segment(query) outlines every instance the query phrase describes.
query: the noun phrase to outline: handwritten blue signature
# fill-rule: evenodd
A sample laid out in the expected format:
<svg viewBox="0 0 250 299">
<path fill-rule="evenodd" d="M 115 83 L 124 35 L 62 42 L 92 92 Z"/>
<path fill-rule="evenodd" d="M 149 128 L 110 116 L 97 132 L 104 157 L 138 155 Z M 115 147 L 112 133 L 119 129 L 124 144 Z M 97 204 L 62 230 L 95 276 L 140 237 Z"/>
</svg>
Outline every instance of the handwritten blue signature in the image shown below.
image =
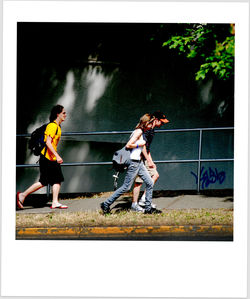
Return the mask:
<svg viewBox="0 0 250 299">
<path fill-rule="evenodd" d="M 210 184 L 215 184 L 213 183 L 219 182 L 219 184 L 222 184 L 224 181 L 226 177 L 226 175 L 225 171 L 218 172 L 217 168 L 214 168 L 214 171 L 210 166 L 209 169 L 205 171 L 205 167 L 202 167 L 201 170 L 200 175 L 200 179 L 201 189 L 207 188 Z M 196 180 L 196 185 L 198 182 L 198 177 L 195 173 L 191 171 L 191 174 L 194 175 L 194 176 Z"/>
</svg>

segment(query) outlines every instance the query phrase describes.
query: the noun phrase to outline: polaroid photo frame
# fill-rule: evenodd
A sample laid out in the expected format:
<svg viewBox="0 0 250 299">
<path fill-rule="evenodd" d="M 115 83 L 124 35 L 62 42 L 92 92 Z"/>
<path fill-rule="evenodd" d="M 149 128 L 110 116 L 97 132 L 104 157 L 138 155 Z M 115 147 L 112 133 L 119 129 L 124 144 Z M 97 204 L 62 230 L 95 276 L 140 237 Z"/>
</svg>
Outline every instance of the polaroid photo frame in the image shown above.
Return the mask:
<svg viewBox="0 0 250 299">
<path fill-rule="evenodd" d="M 98 1 L 3 1 L 3 65 L 2 104 L 2 158 L 1 181 L 2 193 L 1 212 L 1 295 L 6 296 L 113 297 L 170 297 L 245 298 L 247 294 L 247 226 L 249 226 L 248 214 L 248 133 L 249 51 L 249 1 L 182 2 Z M 236 31 L 235 86 L 235 135 L 234 190 L 235 194 L 234 223 L 234 242 L 188 242 L 84 241 L 37 241 L 15 240 L 15 187 L 16 149 L 15 145 L 16 135 L 16 74 L 17 22 L 158 22 L 235 23 Z M 137 252 L 140 252 L 140 259 L 138 263 Z M 138 285 L 137 279 L 145 283 Z"/>
</svg>

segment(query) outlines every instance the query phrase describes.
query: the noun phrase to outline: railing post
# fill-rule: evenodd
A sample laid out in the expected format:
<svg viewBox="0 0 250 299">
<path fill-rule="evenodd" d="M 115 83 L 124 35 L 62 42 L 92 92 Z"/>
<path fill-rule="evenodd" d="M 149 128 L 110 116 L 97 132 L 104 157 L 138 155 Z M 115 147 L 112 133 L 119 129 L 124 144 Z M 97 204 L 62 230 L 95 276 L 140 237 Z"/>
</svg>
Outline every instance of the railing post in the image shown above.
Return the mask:
<svg viewBox="0 0 250 299">
<path fill-rule="evenodd" d="M 197 172 L 198 170 L 197 177 L 197 193 L 201 192 L 200 191 L 200 176 L 201 162 L 201 158 L 202 142 L 202 129 L 200 129 L 199 140 L 199 146 L 198 161 L 198 168 Z"/>
</svg>

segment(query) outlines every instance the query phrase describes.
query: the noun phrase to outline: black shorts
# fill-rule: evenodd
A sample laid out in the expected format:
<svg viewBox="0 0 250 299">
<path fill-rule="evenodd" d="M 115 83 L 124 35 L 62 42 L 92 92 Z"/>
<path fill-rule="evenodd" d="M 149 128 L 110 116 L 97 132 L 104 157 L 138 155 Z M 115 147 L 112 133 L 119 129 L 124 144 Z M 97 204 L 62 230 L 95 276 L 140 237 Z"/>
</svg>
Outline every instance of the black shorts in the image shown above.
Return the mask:
<svg viewBox="0 0 250 299">
<path fill-rule="evenodd" d="M 51 161 L 46 158 L 42 155 L 41 154 L 39 162 L 40 168 L 40 176 L 39 183 L 40 181 L 42 185 L 47 186 L 48 184 L 50 185 L 59 184 L 64 181 L 64 178 L 61 169 L 61 165 L 55 161 Z"/>
</svg>

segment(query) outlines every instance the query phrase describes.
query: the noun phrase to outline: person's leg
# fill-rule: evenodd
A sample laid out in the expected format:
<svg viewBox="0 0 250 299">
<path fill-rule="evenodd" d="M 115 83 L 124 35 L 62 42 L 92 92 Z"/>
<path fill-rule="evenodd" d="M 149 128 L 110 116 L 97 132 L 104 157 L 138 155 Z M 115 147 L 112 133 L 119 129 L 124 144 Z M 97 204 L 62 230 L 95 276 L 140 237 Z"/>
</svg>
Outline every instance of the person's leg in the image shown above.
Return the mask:
<svg viewBox="0 0 250 299">
<path fill-rule="evenodd" d="M 146 168 L 148 171 L 152 179 L 154 184 L 155 184 L 159 177 L 159 173 L 157 172 L 156 168 L 150 168 L 148 165 L 147 161 L 145 161 L 145 164 Z M 143 194 L 141 198 L 138 203 L 140 204 L 138 205 L 145 206 L 145 199 L 146 193 L 146 189 L 145 189 Z M 152 203 L 152 207 L 155 208 L 156 208 L 156 205 Z"/>
<path fill-rule="evenodd" d="M 138 201 L 139 196 L 141 187 L 142 185 L 142 183 L 139 183 L 135 182 L 133 190 L 133 198 L 132 202 L 135 203 L 139 202 Z"/>
<path fill-rule="evenodd" d="M 155 170 L 153 176 L 151 176 L 152 179 L 155 185 L 156 182 L 159 178 L 159 172 L 158 174 L 157 170 Z"/>
<path fill-rule="evenodd" d="M 128 168 L 124 181 L 123 185 L 114 192 L 111 197 L 110 197 L 105 201 L 103 203 L 104 207 L 108 208 L 111 204 L 123 194 L 126 192 L 128 192 L 131 188 L 135 178 L 138 172 L 139 162 L 134 162 L 132 161 Z"/>
<path fill-rule="evenodd" d="M 68 207 L 59 203 L 59 194 L 61 186 L 61 184 L 64 180 L 63 173 L 62 175 L 61 165 L 54 161 L 50 162 L 49 160 L 48 165 L 48 172 L 47 176 L 48 182 L 52 187 L 52 203 L 51 207 L 52 209 L 55 208 L 67 209 Z"/>
<path fill-rule="evenodd" d="M 35 183 L 28 188 L 23 192 L 20 192 L 19 195 L 19 200 L 22 204 L 23 203 L 26 197 L 30 194 L 38 190 L 43 187 L 45 186 L 40 182 L 37 182 Z"/>
<path fill-rule="evenodd" d="M 139 168 L 138 175 L 142 178 L 146 185 L 146 190 L 145 207 L 145 211 L 150 210 L 151 208 L 152 199 L 153 189 L 154 184 L 152 179 L 149 174 L 144 164 L 142 163 L 141 163 Z"/>
<path fill-rule="evenodd" d="M 155 170 L 153 175 L 151 177 L 153 181 L 154 185 L 156 182 L 159 178 L 159 172 L 158 174 L 157 170 Z M 143 195 L 142 194 L 142 198 L 145 202 L 145 198 L 146 190 L 145 188 Z"/>
<path fill-rule="evenodd" d="M 40 189 L 46 185 L 47 185 L 47 182 L 45 178 L 44 177 L 44 164 L 41 160 L 41 158 L 40 157 L 39 162 L 40 177 L 39 181 L 33 184 L 23 192 L 18 192 L 17 195 L 17 206 L 22 209 L 23 207 L 22 205 L 26 197 L 30 194 Z"/>
<path fill-rule="evenodd" d="M 54 185 L 53 183 L 52 190 L 52 208 L 56 207 L 60 205 L 58 200 L 58 196 L 60 191 L 61 184 L 57 183 L 55 183 Z"/>
</svg>

